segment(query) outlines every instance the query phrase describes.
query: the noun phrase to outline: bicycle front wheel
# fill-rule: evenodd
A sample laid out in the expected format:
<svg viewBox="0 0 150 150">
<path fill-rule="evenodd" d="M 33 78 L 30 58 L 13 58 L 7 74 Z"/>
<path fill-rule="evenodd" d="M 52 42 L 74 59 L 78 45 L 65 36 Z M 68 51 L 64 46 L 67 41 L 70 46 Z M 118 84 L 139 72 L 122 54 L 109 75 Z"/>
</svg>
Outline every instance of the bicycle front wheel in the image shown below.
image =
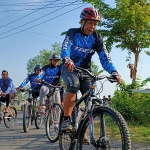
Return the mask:
<svg viewBox="0 0 150 150">
<path fill-rule="evenodd" d="M 79 150 L 96 150 L 94 149 L 103 150 L 131 150 L 131 141 L 129 132 L 126 121 L 124 119 L 120 113 L 114 109 L 113 108 L 105 107 L 97 107 L 99 108 L 95 108 L 93 112 L 93 127 L 94 125 L 93 131 L 95 143 L 91 143 L 91 140 L 87 146 L 83 139 L 86 137 L 86 138 L 90 139 L 90 130 L 88 127 L 89 118 L 87 116 L 84 120 L 81 128 L 79 134 L 80 132 L 78 139 L 78 146 Z"/>
<path fill-rule="evenodd" d="M 52 107 L 48 109 L 48 112 L 45 123 L 45 127 L 47 138 L 48 138 L 50 142 L 54 143 L 55 142 L 59 139 L 59 130 L 60 120 L 62 113 L 63 110 L 62 109 L 61 105 L 57 103 L 55 103 L 51 106 Z"/>
<path fill-rule="evenodd" d="M 23 119 L 23 129 L 25 133 L 27 133 L 31 124 L 32 113 L 31 115 L 32 112 L 32 109 L 30 105 L 26 104 L 24 106 Z"/>
<path fill-rule="evenodd" d="M 15 107 L 10 107 L 7 114 L 6 112 L 4 115 L 4 123 L 7 128 L 12 128 L 10 127 L 14 126 L 15 123 L 17 118 L 17 111 Z"/>
</svg>

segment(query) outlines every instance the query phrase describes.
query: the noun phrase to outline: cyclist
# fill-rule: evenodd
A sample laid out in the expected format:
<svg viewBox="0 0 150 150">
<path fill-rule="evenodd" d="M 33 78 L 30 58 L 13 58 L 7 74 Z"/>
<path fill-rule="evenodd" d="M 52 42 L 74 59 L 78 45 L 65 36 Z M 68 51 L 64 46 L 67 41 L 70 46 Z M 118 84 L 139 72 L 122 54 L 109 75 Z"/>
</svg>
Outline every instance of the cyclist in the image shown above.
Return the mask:
<svg viewBox="0 0 150 150">
<path fill-rule="evenodd" d="M 52 54 L 49 59 L 50 63 L 47 65 L 42 67 L 43 75 L 42 81 L 43 80 L 53 85 L 59 85 L 60 83 L 61 67 L 62 66 L 58 65 L 59 61 L 60 61 L 60 57 L 58 55 L 54 54 Z M 40 89 L 40 111 L 41 113 L 45 113 L 45 98 L 46 96 L 51 90 L 48 85 L 43 84 Z M 60 93 L 60 92 L 59 88 L 56 88 L 55 92 L 56 98 L 55 96 L 55 101 L 60 104 L 61 104 Z M 40 79 L 36 79 L 36 82 L 40 82 L 41 81 Z"/>
<path fill-rule="evenodd" d="M 103 103 L 104 105 L 108 105 L 108 98 L 105 96 L 103 96 Z"/>
<path fill-rule="evenodd" d="M 64 66 L 62 68 L 62 76 L 63 80 L 67 86 L 67 89 L 64 98 L 64 120 L 61 126 L 61 130 L 64 131 L 68 130 L 66 131 L 72 130 L 72 127 L 70 119 L 75 101 L 77 92 L 79 89 L 83 95 L 89 88 L 91 83 L 90 78 L 91 77 L 88 77 L 83 80 L 80 79 L 78 75 L 79 74 L 74 71 L 73 72 L 74 66 L 74 65 L 87 69 L 91 72 L 91 60 L 92 56 L 96 51 L 98 55 L 99 56 L 102 67 L 110 74 L 114 76 L 117 80 L 118 84 L 122 83 L 121 82 L 121 78 L 113 64 L 105 46 L 102 38 L 99 34 L 95 32 L 96 27 L 101 19 L 101 17 L 99 11 L 93 8 L 84 8 L 81 13 L 80 16 L 81 20 L 80 21 L 81 27 L 79 28 L 72 28 L 68 30 L 66 36 L 62 45 L 61 58 L 62 58 L 64 62 Z"/>
<path fill-rule="evenodd" d="M 14 85 L 13 86 L 13 81 L 12 79 L 8 77 L 8 71 L 4 70 L 2 72 L 2 78 L 0 80 L 0 87 L 2 92 L 1 93 L 0 101 L 4 103 L 6 102 L 6 106 L 4 110 L 5 113 L 9 113 L 8 112 L 9 103 L 11 102 L 11 99 L 14 99 L 16 95 L 16 91 Z"/>
<path fill-rule="evenodd" d="M 40 65 L 36 65 L 34 68 L 34 73 L 31 74 L 27 76 L 27 77 L 21 84 L 17 89 L 17 90 L 21 90 L 20 89 L 25 87 L 26 86 L 28 82 L 30 82 L 30 86 L 32 90 L 38 90 L 34 92 L 33 96 L 38 97 L 39 96 L 39 92 L 41 87 L 41 83 L 38 83 L 34 80 L 37 78 L 42 79 L 43 75 L 41 72 L 41 68 Z"/>
</svg>

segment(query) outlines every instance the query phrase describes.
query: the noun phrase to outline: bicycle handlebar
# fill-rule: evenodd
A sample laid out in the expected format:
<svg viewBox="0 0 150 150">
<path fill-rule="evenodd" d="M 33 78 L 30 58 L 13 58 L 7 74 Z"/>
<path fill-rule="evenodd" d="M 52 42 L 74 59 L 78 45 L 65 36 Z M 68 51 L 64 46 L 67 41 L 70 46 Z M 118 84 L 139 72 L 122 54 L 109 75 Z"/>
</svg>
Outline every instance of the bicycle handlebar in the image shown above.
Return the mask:
<svg viewBox="0 0 150 150">
<path fill-rule="evenodd" d="M 41 80 L 41 83 L 44 84 L 48 85 L 53 88 L 61 88 L 63 86 L 55 86 L 43 80 Z"/>
<path fill-rule="evenodd" d="M 101 80 L 105 78 L 107 78 L 111 83 L 116 82 L 118 81 L 112 76 L 105 76 L 107 75 L 98 76 L 94 75 L 86 69 L 76 66 L 74 67 L 74 71 L 77 71 L 78 73 L 82 73 L 83 70 L 85 72 L 96 81 Z"/>
<path fill-rule="evenodd" d="M 36 90 L 24 89 L 19 89 L 19 91 L 23 92 L 27 91 L 28 92 L 34 93 L 32 92 L 38 92 L 40 90 Z"/>
</svg>

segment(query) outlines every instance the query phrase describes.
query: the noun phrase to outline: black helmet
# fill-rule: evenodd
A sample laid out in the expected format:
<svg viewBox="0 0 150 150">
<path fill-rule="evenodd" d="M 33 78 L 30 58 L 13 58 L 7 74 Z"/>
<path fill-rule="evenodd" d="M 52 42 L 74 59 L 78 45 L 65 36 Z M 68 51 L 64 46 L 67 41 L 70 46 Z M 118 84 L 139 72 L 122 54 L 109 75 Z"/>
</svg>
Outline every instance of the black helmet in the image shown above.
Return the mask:
<svg viewBox="0 0 150 150">
<path fill-rule="evenodd" d="M 36 65 L 34 68 L 34 71 L 38 70 L 36 69 L 41 70 L 41 66 L 40 65 Z"/>
<path fill-rule="evenodd" d="M 48 58 L 51 60 L 60 60 L 60 57 L 58 55 L 54 54 L 53 54 Z"/>
</svg>

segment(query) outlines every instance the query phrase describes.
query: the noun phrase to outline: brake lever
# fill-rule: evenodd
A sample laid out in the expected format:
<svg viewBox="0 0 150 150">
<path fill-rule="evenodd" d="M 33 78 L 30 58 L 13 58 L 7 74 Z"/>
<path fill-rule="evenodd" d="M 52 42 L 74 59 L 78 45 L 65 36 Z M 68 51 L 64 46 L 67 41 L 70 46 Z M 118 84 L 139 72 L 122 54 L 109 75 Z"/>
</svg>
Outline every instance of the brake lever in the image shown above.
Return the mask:
<svg viewBox="0 0 150 150">
<path fill-rule="evenodd" d="M 115 76 L 113 75 L 112 75 L 108 78 L 107 78 L 111 83 L 116 82 L 117 82 L 117 80 Z"/>
</svg>

